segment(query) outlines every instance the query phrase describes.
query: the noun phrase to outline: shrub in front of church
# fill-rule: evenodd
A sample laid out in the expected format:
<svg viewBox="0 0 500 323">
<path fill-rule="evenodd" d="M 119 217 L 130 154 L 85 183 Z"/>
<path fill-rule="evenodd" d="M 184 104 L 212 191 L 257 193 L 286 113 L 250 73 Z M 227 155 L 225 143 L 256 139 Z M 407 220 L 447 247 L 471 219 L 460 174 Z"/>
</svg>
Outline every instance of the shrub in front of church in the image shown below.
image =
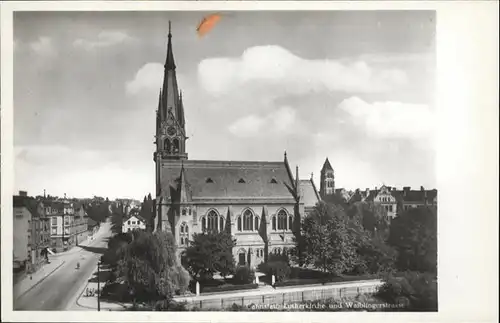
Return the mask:
<svg viewBox="0 0 500 323">
<path fill-rule="evenodd" d="M 246 266 L 239 266 L 236 270 L 236 271 L 233 277 L 233 283 L 236 284 L 252 284 L 255 279 L 255 273 L 253 270 Z"/>
<path fill-rule="evenodd" d="M 276 282 L 281 282 L 289 278 L 291 273 L 291 269 L 289 265 L 286 261 L 280 260 L 274 260 L 272 261 L 268 261 L 267 263 L 263 263 L 259 265 L 259 271 L 264 273 L 268 276 L 275 275 Z"/>
</svg>

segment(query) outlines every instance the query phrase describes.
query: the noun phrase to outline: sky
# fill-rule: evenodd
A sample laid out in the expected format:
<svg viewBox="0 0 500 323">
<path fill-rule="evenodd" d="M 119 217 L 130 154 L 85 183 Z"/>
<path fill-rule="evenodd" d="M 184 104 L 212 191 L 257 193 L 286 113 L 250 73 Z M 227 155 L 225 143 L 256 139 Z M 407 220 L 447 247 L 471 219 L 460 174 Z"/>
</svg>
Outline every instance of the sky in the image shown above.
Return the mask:
<svg viewBox="0 0 500 323">
<path fill-rule="evenodd" d="M 172 22 L 172 40 L 178 80 L 184 101 L 189 159 L 282 161 L 285 149 L 292 168 L 298 165 L 301 179 L 313 177 L 318 187 L 320 170 L 327 156 L 335 171 L 336 187 L 350 189 L 379 187 L 383 185 L 434 188 L 436 184 L 435 165 L 435 13 L 430 11 L 344 11 L 222 12 L 222 18 L 212 31 L 200 39 L 196 33 L 196 26 L 208 12 L 165 12 L 15 12 L 14 17 L 14 122 L 15 190 L 26 190 L 31 195 L 46 194 L 82 197 L 97 196 L 138 198 L 154 191 L 154 150 L 155 118 L 166 53 L 168 21 Z"/>
</svg>

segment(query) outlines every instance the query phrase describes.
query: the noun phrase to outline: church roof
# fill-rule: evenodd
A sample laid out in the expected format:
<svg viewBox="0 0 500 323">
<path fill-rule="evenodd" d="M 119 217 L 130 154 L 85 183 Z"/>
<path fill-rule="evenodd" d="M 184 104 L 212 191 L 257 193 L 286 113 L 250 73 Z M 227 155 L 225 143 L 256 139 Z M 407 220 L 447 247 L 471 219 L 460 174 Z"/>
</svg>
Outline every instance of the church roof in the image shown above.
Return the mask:
<svg viewBox="0 0 500 323">
<path fill-rule="evenodd" d="M 300 188 L 302 192 L 301 201 L 302 202 L 304 203 L 305 207 L 314 207 L 319 201 L 320 200 L 319 195 L 315 188 L 313 181 L 310 179 L 306 180 L 300 180 L 299 182 Z"/>
<path fill-rule="evenodd" d="M 164 163 L 161 172 L 161 186 L 163 190 L 163 194 L 177 199 L 176 193 L 179 183 L 182 165 L 183 165 L 186 184 L 190 196 L 193 200 L 260 199 L 275 199 L 292 203 L 294 199 L 290 190 L 293 186 L 292 181 L 287 171 L 285 162 L 238 161 L 184 160 L 181 165 L 181 161 L 171 161 Z"/>
</svg>

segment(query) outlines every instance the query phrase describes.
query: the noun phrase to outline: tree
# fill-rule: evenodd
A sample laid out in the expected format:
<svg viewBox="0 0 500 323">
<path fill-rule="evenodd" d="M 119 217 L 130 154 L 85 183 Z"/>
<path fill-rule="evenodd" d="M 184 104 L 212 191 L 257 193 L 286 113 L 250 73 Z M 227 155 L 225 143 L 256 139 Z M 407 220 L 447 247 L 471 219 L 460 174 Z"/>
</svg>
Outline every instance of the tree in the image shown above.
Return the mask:
<svg viewBox="0 0 500 323">
<path fill-rule="evenodd" d="M 110 238 L 108 242 L 108 246 L 102 257 L 103 264 L 107 265 L 111 270 L 112 276 L 111 274 L 110 281 L 113 282 L 118 277 L 117 268 L 119 261 L 124 258 L 124 257 L 128 244 L 132 242 L 132 233 L 118 233 Z"/>
<path fill-rule="evenodd" d="M 437 211 L 435 207 L 423 207 L 421 208 L 412 208 L 404 212 L 392 220 L 390 227 L 388 242 L 391 245 L 398 251 L 397 265 L 400 270 L 406 270 L 435 273 L 437 270 Z"/>
<path fill-rule="evenodd" d="M 94 201 L 86 205 L 85 209 L 89 217 L 91 218 L 99 224 L 105 222 L 107 218 L 110 215 L 109 210 L 109 206 L 107 203 L 103 202 L 98 202 Z"/>
<path fill-rule="evenodd" d="M 347 208 L 347 214 L 350 219 L 358 219 L 364 230 L 372 233 L 376 232 L 387 235 L 389 230 L 389 219 L 387 215 L 387 211 L 382 207 L 382 205 L 371 202 L 364 202 L 360 201 L 354 203 Z"/>
<path fill-rule="evenodd" d="M 232 248 L 236 246 L 236 240 L 227 232 L 210 232 L 198 234 L 193 234 L 193 239 L 183 254 L 182 259 L 184 266 L 195 279 L 200 280 L 204 280 L 211 279 L 214 273 L 218 272 L 224 277 L 233 273 L 235 269 L 235 263 L 232 252 Z"/>
<path fill-rule="evenodd" d="M 437 281 L 435 275 L 429 273 L 409 272 L 405 272 L 402 277 L 394 277 L 390 275 L 384 279 L 384 283 L 378 291 L 376 295 L 379 298 L 389 303 L 406 305 L 402 310 L 409 311 L 438 311 L 437 290 Z"/>
<path fill-rule="evenodd" d="M 122 229 L 123 223 L 126 217 L 125 210 L 123 203 L 119 203 L 119 204 L 112 207 L 111 225 L 111 229 L 113 233 L 118 234 L 118 233 L 122 233 Z"/>
<path fill-rule="evenodd" d="M 152 198 L 151 194 L 147 194 L 149 195 L 144 197 L 143 202 L 141 206 L 140 213 L 141 217 L 145 219 L 146 223 L 146 227 L 148 231 L 153 231 L 155 214 L 154 209 L 154 201 Z"/>
<path fill-rule="evenodd" d="M 302 236 L 297 242 L 302 245 L 297 247 L 303 251 L 305 263 L 313 265 L 321 269 L 326 272 L 337 275 L 349 270 L 357 263 L 357 256 L 354 242 L 348 226 L 348 220 L 342 208 L 320 202 L 315 207 L 312 213 L 304 219 Z"/>
<path fill-rule="evenodd" d="M 175 240 L 172 234 L 168 232 L 160 231 L 153 233 L 142 231 L 135 231 L 131 233 L 133 239 L 127 246 L 122 258 L 119 262 L 118 267 L 118 274 L 124 281 L 135 301 L 150 302 L 154 303 L 161 302 L 171 303 L 173 296 L 177 292 L 182 293 L 187 290 L 190 278 L 188 272 L 178 263 L 176 252 Z"/>
</svg>

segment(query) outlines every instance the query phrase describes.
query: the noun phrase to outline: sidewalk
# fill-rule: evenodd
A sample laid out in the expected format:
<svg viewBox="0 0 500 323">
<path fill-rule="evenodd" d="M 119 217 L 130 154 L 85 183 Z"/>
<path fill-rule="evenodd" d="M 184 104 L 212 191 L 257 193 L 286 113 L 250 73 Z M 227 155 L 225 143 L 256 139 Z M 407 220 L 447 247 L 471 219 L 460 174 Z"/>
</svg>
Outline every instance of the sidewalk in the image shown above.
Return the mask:
<svg viewBox="0 0 500 323">
<path fill-rule="evenodd" d="M 97 291 L 97 282 L 87 282 L 81 290 L 74 304 L 71 304 L 68 310 L 77 311 L 97 311 L 97 296 L 86 296 L 86 289 Z M 128 304 L 114 303 L 107 302 L 100 299 L 100 311 L 119 311 L 124 309 L 129 306 Z M 97 266 L 96 269 L 93 271 L 88 280 L 92 277 L 97 274 Z M 101 292 L 105 284 L 106 283 L 101 282 L 99 287 L 100 287 Z"/>
<path fill-rule="evenodd" d="M 23 295 L 30 290 L 40 283 L 62 266 L 65 262 L 64 260 L 55 258 L 49 255 L 50 263 L 46 264 L 38 270 L 32 274 L 27 276 L 16 284 L 14 286 L 14 299 L 16 299 Z"/>
</svg>

